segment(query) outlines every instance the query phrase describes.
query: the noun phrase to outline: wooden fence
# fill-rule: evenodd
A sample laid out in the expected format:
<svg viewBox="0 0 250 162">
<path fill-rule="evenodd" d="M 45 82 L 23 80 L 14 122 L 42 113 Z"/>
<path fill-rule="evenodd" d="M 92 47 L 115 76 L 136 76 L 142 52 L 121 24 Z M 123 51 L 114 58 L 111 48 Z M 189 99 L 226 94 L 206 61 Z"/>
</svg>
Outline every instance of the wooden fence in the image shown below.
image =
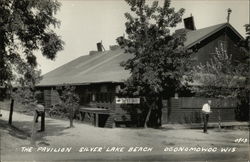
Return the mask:
<svg viewBox="0 0 250 162">
<path fill-rule="evenodd" d="M 235 99 L 217 99 L 211 98 L 191 97 L 179 97 L 178 99 L 172 98 L 171 98 L 167 107 L 164 107 L 163 112 L 163 123 L 199 123 L 203 121 L 201 111 L 203 104 L 207 102 L 207 100 L 212 100 L 212 104 L 211 108 L 212 112 L 210 115 L 209 120 L 211 122 L 217 122 L 219 119 L 219 115 L 220 117 L 222 122 L 225 121 L 235 121 L 235 109 L 237 105 L 237 100 Z"/>
</svg>

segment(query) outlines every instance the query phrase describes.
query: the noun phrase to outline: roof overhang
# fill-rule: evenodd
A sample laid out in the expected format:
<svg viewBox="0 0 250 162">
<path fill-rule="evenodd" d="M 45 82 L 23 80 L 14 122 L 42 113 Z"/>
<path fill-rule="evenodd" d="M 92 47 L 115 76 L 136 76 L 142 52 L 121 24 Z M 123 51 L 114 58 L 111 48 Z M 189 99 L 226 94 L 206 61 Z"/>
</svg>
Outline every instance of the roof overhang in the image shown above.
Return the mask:
<svg viewBox="0 0 250 162">
<path fill-rule="evenodd" d="M 101 84 L 121 84 L 125 82 L 116 82 L 112 81 L 108 81 L 106 82 L 91 82 L 77 83 L 66 83 L 58 84 L 54 84 L 48 85 L 50 84 L 46 85 L 36 85 L 36 87 L 56 87 L 67 86 L 71 85 L 69 86 L 84 86 L 88 85 Z"/>
</svg>

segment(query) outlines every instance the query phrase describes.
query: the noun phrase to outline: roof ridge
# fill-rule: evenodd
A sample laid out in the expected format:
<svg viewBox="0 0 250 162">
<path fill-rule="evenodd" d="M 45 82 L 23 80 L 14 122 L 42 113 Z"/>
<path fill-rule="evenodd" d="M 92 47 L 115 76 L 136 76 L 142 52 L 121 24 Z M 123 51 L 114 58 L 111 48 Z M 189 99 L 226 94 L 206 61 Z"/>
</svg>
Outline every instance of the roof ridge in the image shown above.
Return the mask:
<svg viewBox="0 0 250 162">
<path fill-rule="evenodd" d="M 218 26 L 222 26 L 227 24 L 229 23 L 219 23 L 221 24 L 210 25 L 212 26 L 205 27 L 195 30 L 192 31 L 196 31 L 210 28 Z M 190 30 L 189 32 L 191 32 Z"/>
</svg>

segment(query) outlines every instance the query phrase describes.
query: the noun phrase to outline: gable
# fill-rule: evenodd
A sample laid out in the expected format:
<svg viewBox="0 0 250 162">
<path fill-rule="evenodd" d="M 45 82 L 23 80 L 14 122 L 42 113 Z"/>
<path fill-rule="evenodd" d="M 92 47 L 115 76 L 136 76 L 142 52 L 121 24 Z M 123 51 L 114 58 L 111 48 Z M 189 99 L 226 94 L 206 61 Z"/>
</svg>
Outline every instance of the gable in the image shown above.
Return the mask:
<svg viewBox="0 0 250 162">
<path fill-rule="evenodd" d="M 237 60 L 240 61 L 242 60 L 242 56 L 244 56 L 245 51 L 240 48 L 238 44 L 241 39 L 241 36 L 238 36 L 230 27 L 226 26 L 222 28 L 221 28 L 215 32 L 211 35 L 201 40 L 194 45 L 195 46 L 189 47 L 195 52 L 192 54 L 193 60 L 197 63 L 205 63 L 211 59 L 215 53 L 216 49 L 216 48 L 220 48 L 222 43 L 224 48 L 227 52 L 228 54 L 232 54 L 233 60 Z"/>
<path fill-rule="evenodd" d="M 244 39 L 230 24 L 226 23 L 221 23 L 223 24 L 220 24 L 204 28 L 196 30 L 190 31 L 189 30 L 186 34 L 186 40 L 184 44 L 184 45 L 186 49 L 193 48 L 191 47 L 195 46 L 201 42 L 204 41 L 218 32 L 222 30 L 227 29 L 233 36 L 235 40 L 242 40 Z"/>
</svg>

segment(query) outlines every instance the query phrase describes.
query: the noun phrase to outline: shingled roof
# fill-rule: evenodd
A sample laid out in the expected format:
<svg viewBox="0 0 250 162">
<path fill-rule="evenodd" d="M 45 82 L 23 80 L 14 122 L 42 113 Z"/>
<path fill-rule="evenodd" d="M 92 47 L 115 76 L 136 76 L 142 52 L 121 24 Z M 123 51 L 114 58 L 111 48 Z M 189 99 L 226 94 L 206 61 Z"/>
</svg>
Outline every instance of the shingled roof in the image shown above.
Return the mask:
<svg viewBox="0 0 250 162">
<path fill-rule="evenodd" d="M 130 76 L 130 73 L 122 67 L 120 65 L 121 62 L 127 60 L 133 56 L 130 54 L 124 54 L 124 50 L 117 48 L 119 49 L 101 52 L 90 55 L 85 55 L 78 58 L 70 62 L 65 64 L 58 68 L 44 75 L 42 81 L 37 86 L 54 86 L 67 84 L 76 85 L 93 83 L 110 82 L 122 82 Z M 187 32 L 185 45 L 186 49 L 191 47 L 197 43 L 205 39 L 224 28 L 229 27 L 240 39 L 244 39 L 230 24 L 224 23 L 197 30 Z"/>
<path fill-rule="evenodd" d="M 130 76 L 129 71 L 124 70 L 124 68 L 120 66 L 120 63 L 125 60 L 129 59 L 133 55 L 125 54 L 122 49 L 112 50 L 108 51 L 100 52 L 90 55 L 85 55 L 78 58 L 70 62 L 65 64 L 58 68 L 44 75 L 42 81 L 37 86 L 50 86 L 54 85 L 73 84 L 75 85 L 80 84 L 98 83 L 103 82 L 124 82 L 122 81 Z"/>
</svg>

